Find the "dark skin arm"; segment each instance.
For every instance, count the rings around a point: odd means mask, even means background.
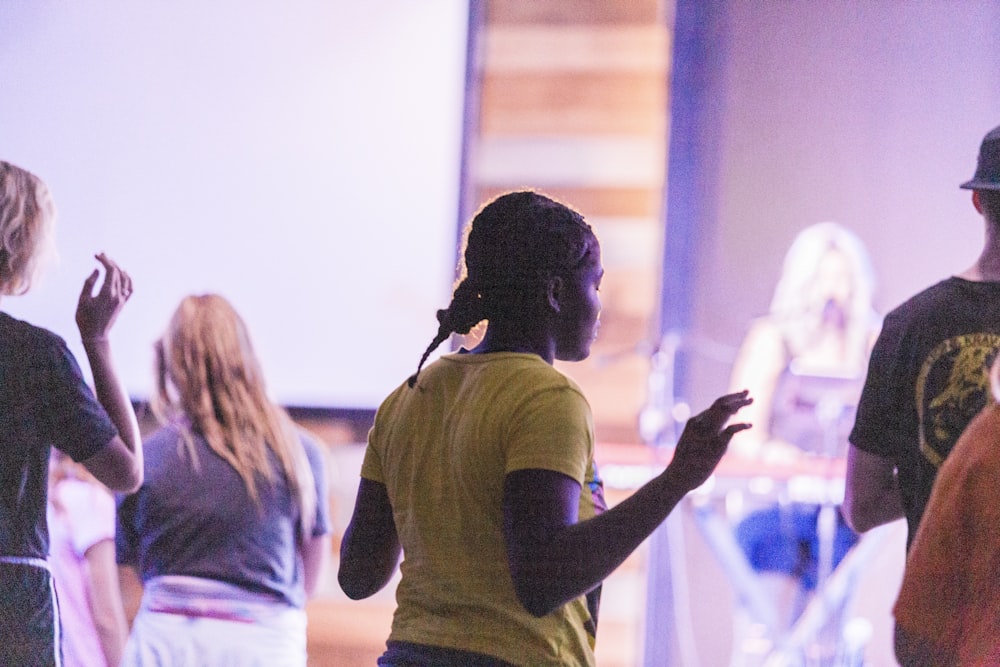
[[[503,507],[508,560],[516,594],[526,609],[535,616],[543,616],[594,588],[626,559],[665,519],[683,497],[706,481],[724,453],[733,434],[748,428],[749,424],[725,424],[738,410],[751,402],[745,391],[720,397],[710,408],[690,420],[681,435],[671,462],[663,472],[615,507],[593,518],[578,523],[577,512],[581,487],[575,480],[552,471],[534,469],[511,472],[505,479]]]
[[[904,513],[902,499],[896,478],[894,464],[889,460],[864,451],[852,445],[848,448],[845,496],[843,506],[845,519],[852,529],[860,533],[903,517]]]
[[[591,590],[616,568],[654,531],[687,492],[701,485],[713,471],[734,433],[749,428],[749,424],[725,424],[739,409],[752,402],[745,391],[720,397],[712,407],[690,420],[680,438],[673,459],[664,471],[616,507],[585,522],[577,522],[580,486],[575,480],[553,471],[533,469],[513,472],[505,478],[503,507],[508,558],[517,596],[528,611],[538,617]],[[382,589],[392,578],[401,550],[385,485],[362,478],[352,516],[342,542],[338,581],[343,591],[352,599],[364,599]]]
[[[390,580],[400,557],[401,549],[386,488],[384,484],[361,478],[356,501],[352,516],[341,543],[338,582],[347,596],[356,600],[367,598],[383,588]]]

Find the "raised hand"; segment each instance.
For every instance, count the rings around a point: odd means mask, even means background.
[[[690,490],[696,488],[705,482],[714,470],[726,450],[733,435],[752,426],[748,423],[740,423],[726,424],[738,411],[753,402],[747,390],[718,397],[709,408],[690,419],[685,426],[676,446],[673,458],[666,471],[680,484]]]
[[[85,343],[106,340],[109,332],[123,306],[132,294],[132,281],[128,274],[102,252],[95,257],[106,269],[103,283],[95,294],[94,288],[99,276],[99,270],[95,269],[85,280],[80,295],[76,312],[76,320],[82,339]]]

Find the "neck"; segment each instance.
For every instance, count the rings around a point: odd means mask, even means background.
[[[515,352],[536,354],[551,365],[554,359],[554,343],[546,336],[532,335],[532,333],[521,330],[509,330],[490,322],[480,343],[469,352],[479,354],[498,352]]]
[[[982,253],[974,264],[958,276],[968,280],[986,282],[1000,282],[1000,230],[997,225],[987,220],[986,236]]]

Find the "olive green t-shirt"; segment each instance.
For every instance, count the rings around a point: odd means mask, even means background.
[[[590,518],[604,507],[600,484],[594,465],[594,435],[590,407],[576,384],[535,354],[501,352],[485,354],[448,354],[422,370],[416,387],[400,386],[380,405],[368,443],[361,476],[386,485],[403,554],[396,610],[389,639],[452,648],[491,655],[516,664],[594,666],[594,623],[583,596],[540,619],[531,616],[516,598],[508,566],[503,534],[502,499],[505,474],[520,469],[542,469],[560,472],[582,483],[579,520]]]

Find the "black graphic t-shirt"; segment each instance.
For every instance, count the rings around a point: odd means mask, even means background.
[[[968,423],[987,403],[989,395],[988,371],[1000,347],[1000,282],[974,282],[951,276],[913,297],[888,314],[872,353],[869,368],[850,441],[858,449],[892,460],[896,466],[908,527],[908,545],[913,539],[939,467]]]

